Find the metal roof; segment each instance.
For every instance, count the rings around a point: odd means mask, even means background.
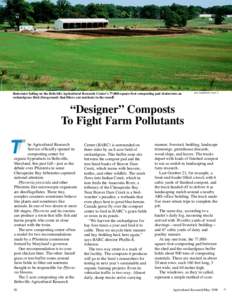
[[[61,21],[63,23],[100,23],[107,22],[108,24],[108,20],[103,18],[61,18],[56,21]]]

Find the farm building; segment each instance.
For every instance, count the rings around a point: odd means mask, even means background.
[[[199,16],[200,18],[204,18],[213,19],[215,15],[213,14],[200,14]],[[227,18],[231,18],[232,16],[232,15],[223,15]]]
[[[20,32],[23,31],[34,31],[34,27],[32,25],[24,24],[19,26],[19,30]]]
[[[211,14],[200,14],[199,17],[202,18],[211,18],[215,15]]]
[[[66,18],[68,19],[57,19],[54,24],[55,30],[72,30],[90,28],[102,28],[107,26],[109,22],[107,19],[101,18],[76,18],[70,19]]]

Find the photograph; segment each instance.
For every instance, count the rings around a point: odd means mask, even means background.
[[[0,299],[5,300],[202,300],[232,300],[231,219],[232,203],[231,198],[232,140],[230,136],[232,125],[232,0],[0,0],[0,79],[1,203],[0,231],[1,241]]]
[[[144,91],[232,91],[232,1],[220,0],[188,0],[168,1],[128,0],[88,1],[74,0],[0,0],[0,91]]]

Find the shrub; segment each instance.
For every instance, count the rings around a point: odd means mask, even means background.
[[[20,79],[21,74],[17,73],[15,74],[13,74],[13,78],[16,79]]]
[[[69,81],[67,80],[65,81],[64,81],[60,83],[59,83],[58,87],[62,89],[62,90],[66,90],[68,91],[77,89],[73,86],[73,81]]]
[[[33,85],[38,86],[46,86],[50,84],[53,80],[52,77],[46,75],[40,76],[36,75],[35,74],[34,79],[30,80]]]
[[[2,69],[1,72],[1,76],[7,75],[8,74],[8,70],[6,69]]]
[[[213,88],[214,85],[216,80],[215,79],[214,77],[210,82],[210,88]]]
[[[100,82],[98,81],[92,81],[90,84],[91,87],[100,87]]]
[[[125,81],[119,76],[115,76],[113,79],[113,83],[115,84],[119,84],[124,85],[125,83]]]
[[[1,83],[6,83],[9,79],[7,75],[2,75],[1,78]]]

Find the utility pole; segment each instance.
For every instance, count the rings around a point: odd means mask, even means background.
[[[20,17],[19,13],[16,13],[15,16],[16,21],[17,31],[19,31],[20,21]]]

